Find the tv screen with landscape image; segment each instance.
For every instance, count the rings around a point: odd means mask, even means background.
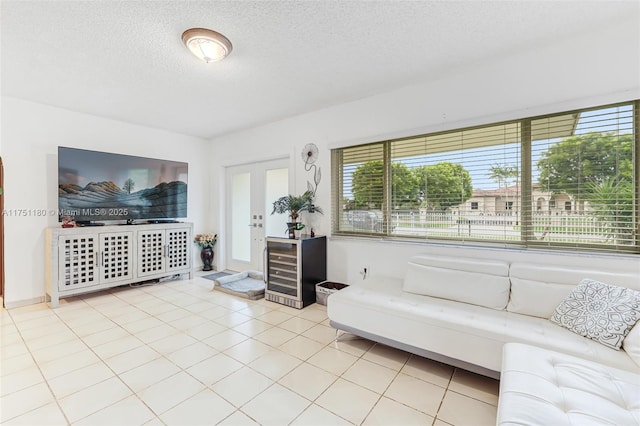
[[[77,222],[85,222],[146,219],[153,220],[187,218],[187,193],[188,163],[63,147],[58,147],[58,199],[59,221],[64,215]]]

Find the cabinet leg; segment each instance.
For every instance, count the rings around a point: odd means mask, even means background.
[[[48,296],[49,300],[49,304],[51,308],[58,308],[59,306],[59,297],[51,295],[45,295],[45,303]]]

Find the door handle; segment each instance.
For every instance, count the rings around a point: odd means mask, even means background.
[[[263,280],[266,285],[268,281],[268,272],[267,247],[265,246],[263,250]]]
[[[251,224],[247,225],[250,227],[257,227],[257,224],[255,223]]]

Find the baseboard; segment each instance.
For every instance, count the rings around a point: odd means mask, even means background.
[[[43,295],[43,297],[28,299],[16,301],[9,302],[5,299],[4,301],[5,305],[5,309],[13,309],[17,308],[36,304],[43,303],[45,302],[45,298]]]

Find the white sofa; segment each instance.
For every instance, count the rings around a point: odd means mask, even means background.
[[[500,384],[500,396],[498,402],[497,426],[528,426],[551,425],[555,426],[594,425],[628,426],[640,424],[640,374],[617,368],[554,351],[517,343],[507,343],[504,347],[503,366]]]
[[[640,425],[640,324],[635,325],[624,339],[619,351],[565,329],[549,320],[557,306],[583,279],[588,278],[640,291],[640,270],[621,272],[532,263],[431,255],[410,258],[404,279],[382,278],[367,280],[330,295],[327,302],[329,319],[336,328],[456,366],[501,379],[497,421],[499,426],[600,424],[623,425]]]
[[[502,365],[503,345],[508,342],[524,343],[577,356],[617,368],[640,373],[640,353],[628,353],[625,346],[619,351],[608,348],[597,342],[578,335],[547,320],[555,308],[584,277],[640,291],[640,272],[617,272],[519,262],[432,255],[420,255],[409,259],[405,278],[370,278],[331,295],[328,300],[328,316],[333,327],[423,356],[495,378],[499,378]],[[634,342],[640,340],[640,325],[632,330]]]

